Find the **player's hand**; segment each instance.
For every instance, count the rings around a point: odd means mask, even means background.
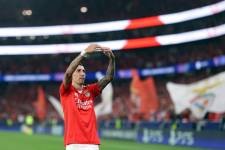
[[[85,49],[85,53],[91,53],[95,51],[96,51],[97,48],[98,50],[102,49],[100,45],[96,44],[91,44]]]
[[[108,57],[112,59],[116,58],[115,57],[111,49],[107,47],[101,47],[104,54]]]

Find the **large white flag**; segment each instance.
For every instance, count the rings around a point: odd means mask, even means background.
[[[48,99],[49,101],[55,109],[62,119],[64,119],[63,111],[61,105],[60,101],[56,98],[50,95],[49,94]]]
[[[206,112],[212,112],[221,113],[225,112],[225,72],[216,75],[200,81],[194,83],[188,84],[178,84],[170,82],[166,85],[169,92],[171,98],[175,106],[175,110],[177,114],[179,114],[186,109],[190,109],[193,114],[196,118],[202,118],[205,116]]]
[[[106,115],[112,113],[112,108],[113,92],[113,88],[111,83],[109,83],[103,90],[101,95],[101,99],[102,99],[101,103],[97,104],[94,109],[95,109],[96,116],[97,118],[102,115]],[[100,80],[104,77],[102,73],[101,72],[97,72],[96,74],[96,78],[99,80]]]

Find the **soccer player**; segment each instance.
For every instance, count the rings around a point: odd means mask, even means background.
[[[60,98],[63,109],[64,115],[64,144],[67,150],[99,150],[100,140],[98,136],[96,118],[94,110],[94,100],[96,96],[100,95],[102,90],[105,88],[108,83],[112,81],[114,77],[115,63],[115,57],[110,48],[100,46],[96,44],[90,44],[86,49],[82,51],[80,55],[78,56],[71,62],[64,75],[64,78],[59,90],[60,94]],[[97,50],[102,51],[109,59],[109,63],[106,74],[101,80],[96,83],[85,85],[84,84],[85,79],[86,75],[86,71],[83,65],[81,65],[81,61],[85,58],[86,55],[90,55],[92,53]]]

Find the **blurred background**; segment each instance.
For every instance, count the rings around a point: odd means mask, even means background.
[[[203,1],[189,0],[100,0],[21,0],[0,0],[0,143],[1,149],[10,150],[17,148],[22,149],[43,149],[54,150],[63,149],[63,118],[59,98],[59,86],[63,78],[63,74],[70,63],[89,43],[96,43],[106,46],[111,47],[116,57],[116,75],[114,80],[95,101],[95,109],[97,116],[100,136],[102,140],[101,150],[109,150],[168,149],[225,149],[224,141],[225,137],[225,35],[225,0],[207,0]],[[102,54],[97,52],[83,61],[87,72],[86,84],[95,82],[105,74],[109,60]]]

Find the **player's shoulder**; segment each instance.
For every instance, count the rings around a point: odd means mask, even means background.
[[[86,85],[87,86],[86,89],[87,90],[92,93],[92,94],[94,97],[98,96],[101,92],[100,88],[98,84],[99,83],[94,83]]]
[[[92,84],[88,84],[83,87],[87,89],[92,89],[97,87],[98,86],[97,83],[90,83]]]
[[[65,86],[63,82],[60,84],[60,86],[59,90],[60,94],[65,94],[71,91],[72,87],[71,89],[72,85],[70,83],[66,89]]]

